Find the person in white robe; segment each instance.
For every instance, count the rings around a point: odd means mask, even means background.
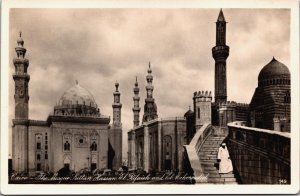
[[[220,174],[224,174],[232,172],[233,170],[232,162],[231,162],[229,154],[227,147],[225,143],[222,143],[222,144],[218,151],[218,155],[217,157],[219,164],[219,172]]]

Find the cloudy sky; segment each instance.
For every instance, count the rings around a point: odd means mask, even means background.
[[[76,79],[80,85],[91,92],[100,108],[102,114],[112,116],[112,108],[114,85],[116,80],[120,82],[121,101],[123,105],[122,110],[122,121],[124,130],[123,145],[127,147],[127,132],[133,125],[132,101],[135,76],[137,76],[140,88],[141,108],[143,108],[146,94],[145,87],[148,62],[151,61],[154,79],[154,95],[158,108],[158,117],[169,117],[182,116],[192,104],[192,96],[194,91],[203,90],[211,90],[214,95],[214,61],[212,57],[211,49],[215,44],[215,23],[220,9],[12,9],[10,13],[10,31],[9,44],[10,64],[9,75],[13,75],[14,69],[12,59],[16,56],[14,49],[21,30],[30,63],[28,71],[31,77],[29,84],[30,102],[30,108],[29,113],[30,119],[45,120],[63,93],[75,84]],[[228,100],[233,100],[238,102],[249,103],[256,87],[259,72],[273,57],[290,67],[290,12],[286,9],[223,9],[224,14],[227,21],[227,44],[230,48],[230,54],[227,61]],[[10,123],[14,113],[14,83],[11,76],[9,85],[10,89],[9,100],[10,113],[9,117]]]

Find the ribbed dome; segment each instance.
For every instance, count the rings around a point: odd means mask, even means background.
[[[58,103],[59,106],[74,105],[78,105],[76,104],[83,105],[94,107],[96,108],[97,106],[94,99],[92,95],[89,91],[82,87],[77,83],[75,83],[77,84],[66,91],[64,93],[61,97]]]
[[[258,78],[259,81],[272,78],[283,77],[290,77],[290,72],[287,66],[282,63],[278,61],[273,57],[273,59],[266,65],[263,68],[260,72]]]

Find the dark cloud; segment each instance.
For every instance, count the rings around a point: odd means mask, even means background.
[[[111,116],[114,86],[116,79],[120,84],[122,106],[122,121],[124,129],[124,141],[126,141],[126,133],[132,126],[133,117],[132,110],[133,87],[136,75],[139,82],[141,99],[140,104],[142,109],[141,114],[142,119],[144,101],[146,94],[145,88],[148,62],[151,61],[154,78],[154,93],[160,117],[182,116],[192,102],[193,91],[202,90],[214,90],[214,61],[212,57],[211,50],[215,43],[215,24],[219,11],[218,9],[12,9],[10,13],[9,53],[10,57],[10,63],[15,55],[14,49],[18,35],[18,31],[22,30],[27,50],[27,57],[30,61],[29,73],[32,77],[29,84],[30,90],[30,118],[35,119],[45,120],[64,91],[74,85],[74,80],[79,80],[80,84],[92,93],[103,114]],[[289,41],[290,27],[290,12],[286,9],[223,9],[227,23],[227,43],[230,47],[230,55],[227,62],[228,88],[228,99],[249,103],[257,83],[257,76],[262,67],[268,63],[274,56],[289,67],[290,61]],[[14,101],[13,96],[14,87],[12,78],[10,82],[10,121],[13,116]],[[11,63],[9,74],[13,74],[13,64]]]

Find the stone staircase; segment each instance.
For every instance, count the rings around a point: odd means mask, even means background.
[[[208,177],[208,182],[206,183],[223,184],[238,184],[239,181],[237,177],[238,176],[233,173],[225,174],[219,174],[217,167],[216,168],[218,150],[221,144],[225,138],[225,136],[220,136],[211,134],[204,142],[202,147],[198,155],[199,155],[201,163],[201,166],[205,174],[209,174]]]

